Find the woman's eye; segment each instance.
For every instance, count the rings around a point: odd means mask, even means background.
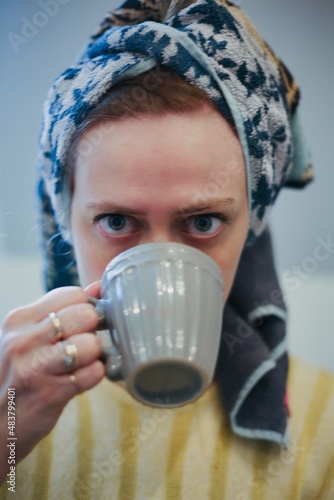
[[[223,222],[221,217],[216,216],[208,214],[201,215],[193,216],[186,220],[186,228],[187,232],[192,234],[208,236],[213,235],[219,231],[222,226]]]
[[[127,216],[120,214],[108,214],[110,215],[101,216],[97,219],[98,224],[104,232],[114,235],[122,235],[127,234],[133,231],[135,226],[133,221]]]

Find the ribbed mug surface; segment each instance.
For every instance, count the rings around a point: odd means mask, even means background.
[[[112,326],[113,341],[119,350],[123,361],[123,372],[129,392],[138,399],[148,404],[176,406],[189,402],[201,395],[211,382],[217,359],[221,330],[223,303],[223,283],[220,270],[213,260],[202,252],[189,246],[176,243],[150,243],[132,248],[124,252],[111,261],[104,274],[102,282],[102,296],[108,303],[106,314],[109,322]]]

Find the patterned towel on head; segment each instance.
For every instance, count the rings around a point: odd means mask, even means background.
[[[204,91],[236,130],[243,148],[247,171],[250,224],[247,247],[242,257],[232,295],[226,307],[220,359],[216,373],[221,383],[223,400],[235,431],[243,436],[258,437],[283,442],[286,428],[286,410],[283,402],[287,371],[285,337],[285,309],[281,300],[272,300],[273,292],[279,290],[275,272],[270,241],[266,228],[270,210],[282,186],[305,186],[313,177],[297,114],[299,89],[288,70],[261,38],[240,8],[225,0],[167,1],[128,0],[104,20],[99,30],[91,39],[76,63],[57,79],[50,91],[45,105],[39,157],[40,171],[39,193],[44,250],[46,259],[46,280],[48,288],[76,283],[77,277],[69,224],[70,188],[66,164],[69,145],[78,125],[113,85],[124,79],[141,74],[153,68],[170,70]],[[237,329],[251,333],[243,340]],[[234,341],[226,342],[227,334],[235,335]]]

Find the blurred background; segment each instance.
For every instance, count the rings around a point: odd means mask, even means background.
[[[334,141],[333,131],[334,101],[333,95],[334,81],[334,2],[330,0],[246,0],[234,2],[245,10],[266,40],[291,70],[302,89],[301,115],[315,166],[316,181],[303,191],[284,190],[272,214],[272,224],[279,275],[289,308],[289,343],[291,351],[334,372],[334,329],[331,313],[334,309]],[[0,128],[0,321],[11,308],[31,302],[42,294],[41,268],[35,212],[36,153],[42,106],[48,89],[55,77],[72,62],[105,13],[119,4],[113,0],[1,0],[0,9]]]

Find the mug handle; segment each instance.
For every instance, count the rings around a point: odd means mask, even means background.
[[[105,365],[105,370],[107,378],[112,381],[117,381],[123,379],[122,366],[122,358],[120,353],[114,342],[112,333],[113,329],[112,325],[109,325],[107,319],[105,311],[105,301],[102,299],[97,299],[93,297],[88,297],[88,303],[92,304],[95,308],[99,318],[97,330],[108,330],[111,343],[109,347],[102,347],[102,353],[100,359]]]

